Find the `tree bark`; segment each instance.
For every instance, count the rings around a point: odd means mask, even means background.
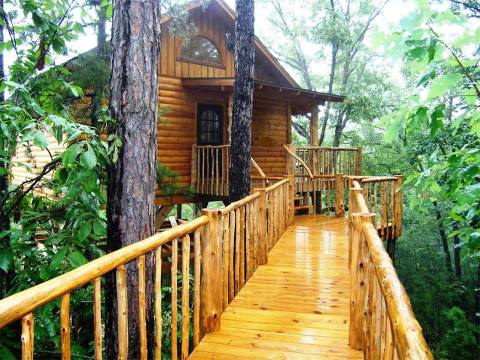
[[[246,196],[250,193],[250,170],[251,148],[251,128],[253,105],[254,75],[254,60],[255,56],[254,37],[254,0],[236,0],[236,6],[237,16],[235,30],[235,77],[232,120],[232,134],[230,162],[230,173],[229,177],[230,189],[230,201],[236,201]]]
[[[332,51],[331,58],[330,71],[329,78],[328,93],[333,93],[333,87],[334,83],[336,66],[338,50],[339,50],[338,44],[332,42]],[[329,120],[330,112],[330,106],[331,108],[330,102],[327,102],[326,106],[320,134],[319,143],[320,147],[322,145],[325,137],[326,128]]]
[[[442,246],[445,256],[446,267],[448,272],[452,273],[453,270],[452,265],[451,255],[449,250],[448,241],[444,225],[442,221],[442,215],[440,210],[436,201],[433,201],[433,204],[435,211],[436,218],[437,222]]]
[[[461,257],[461,249],[460,240],[458,236],[454,236],[454,258],[455,274],[458,279],[462,279]]]
[[[107,18],[106,13],[107,7],[99,5],[99,8],[97,12],[98,17],[97,28],[97,46],[96,53],[98,58],[102,63],[107,61],[106,34],[106,26]],[[92,101],[91,112],[91,116],[92,126],[97,127],[98,123],[99,114],[101,110],[104,96],[104,88],[105,84],[101,81],[96,81],[94,87],[94,91]]]
[[[113,0],[112,52],[112,63],[110,85],[110,108],[111,114],[116,123],[114,131],[123,142],[118,161],[110,167],[109,172],[107,219],[108,223],[107,245],[110,252],[143,239],[152,235],[155,230],[155,185],[157,98],[157,77],[160,43],[160,6],[157,0],[129,1]],[[127,264],[128,320],[129,359],[139,359],[139,350],[138,275],[136,261]],[[108,359],[116,359],[118,354],[117,334],[118,336],[115,276],[114,272],[109,276],[106,291],[106,354]],[[146,303],[148,346],[151,355],[153,346],[153,305],[154,257],[149,254],[146,259]]]

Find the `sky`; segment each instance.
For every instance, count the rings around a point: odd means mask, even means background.
[[[413,0],[390,0],[385,7],[381,16],[377,17],[376,24],[380,30],[387,33],[391,32],[400,19],[406,15],[414,9],[414,4]],[[255,1],[256,10],[255,19],[256,17],[255,30],[257,35],[267,46],[275,41],[275,37],[270,28],[268,21],[260,19],[267,19],[270,15],[264,1]],[[55,63],[61,63],[72,57],[96,47],[96,36],[93,28],[87,28],[84,34],[79,36],[78,40],[74,41],[70,48],[74,49],[64,56],[56,56]],[[401,79],[400,65],[390,67],[392,74],[395,78]],[[324,67],[322,63],[312,65],[319,69],[320,76],[327,76],[327,70],[323,71]],[[304,44],[305,51],[312,54],[318,50],[308,44]],[[235,6],[235,0],[225,0],[234,10]],[[298,75],[286,66],[292,76],[298,80]],[[8,66],[12,62],[12,57],[7,56],[6,61]],[[290,4],[292,4],[292,0],[280,0]],[[303,11],[300,6],[297,11]],[[367,43],[370,41],[367,38]],[[324,89],[316,89],[319,90],[326,90]]]

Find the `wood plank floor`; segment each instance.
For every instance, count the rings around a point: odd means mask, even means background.
[[[220,331],[206,335],[189,358],[194,359],[297,359],[363,359],[363,353],[349,349],[348,343],[349,311],[349,275],[347,270],[348,250],[347,234],[348,228],[346,220],[310,215],[296,217],[294,223],[269,253],[268,265],[260,266],[222,315]]]

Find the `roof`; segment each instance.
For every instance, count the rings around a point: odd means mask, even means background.
[[[307,114],[311,112],[313,104],[319,105],[323,105],[327,102],[342,102],[345,98],[344,96],[336,95],[328,93],[313,91],[291,86],[280,84],[255,80],[255,93],[277,98],[282,98],[291,102],[293,115]],[[182,78],[182,84],[186,87],[206,89],[216,91],[233,91],[234,82],[234,78]]]
[[[276,58],[258,38],[259,37],[255,36],[254,41],[256,48],[274,67],[277,71],[285,80],[289,85],[295,88],[300,88],[299,84],[297,83],[287,71],[279,62]],[[228,6],[223,0],[211,0],[209,5],[215,5],[215,10],[219,11],[225,15],[225,19],[230,22],[229,26],[230,24],[235,29],[236,12]],[[186,6],[188,11],[196,9],[204,5],[204,1],[193,1]],[[161,18],[161,23],[165,23],[171,20],[171,17],[165,16]]]

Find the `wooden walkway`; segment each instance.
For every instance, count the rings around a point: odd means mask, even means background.
[[[220,331],[206,335],[191,355],[190,359],[320,359],[326,358],[343,359],[363,359],[362,353],[350,349],[348,345],[349,313],[349,276],[347,264],[348,258],[348,226],[346,220],[310,215],[298,216],[269,254],[268,265],[260,266],[222,315]]]

